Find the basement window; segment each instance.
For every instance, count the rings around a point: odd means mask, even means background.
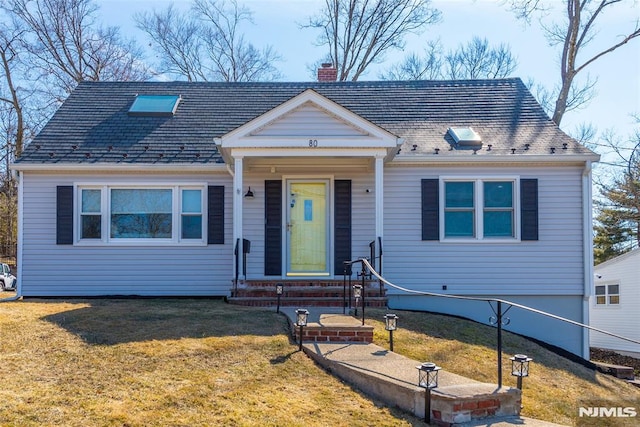
[[[620,304],[620,295],[619,284],[610,284],[608,285],[600,285],[595,287],[595,296],[597,305],[616,305]]]
[[[170,116],[174,115],[181,98],[179,95],[137,95],[136,98],[128,111],[129,115],[140,116]]]

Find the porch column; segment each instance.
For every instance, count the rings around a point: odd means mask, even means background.
[[[384,174],[384,158],[378,154],[375,159],[375,234],[376,232],[375,244],[379,252],[378,243],[378,236],[382,241],[383,237],[383,210]],[[380,259],[380,264],[377,268],[377,270],[382,271],[382,259]]]
[[[234,157],[233,194],[233,249],[238,241],[237,251],[238,249],[238,256],[233,255],[237,262],[237,268],[240,276],[242,275],[243,267],[243,258],[242,256],[243,250],[243,171],[243,157]],[[233,263],[233,274],[235,279],[235,263]]]

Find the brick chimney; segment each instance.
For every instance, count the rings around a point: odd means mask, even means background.
[[[318,70],[318,82],[335,82],[337,79],[337,68],[334,67],[332,63],[322,63],[320,68]]]

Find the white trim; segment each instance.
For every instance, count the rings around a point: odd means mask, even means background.
[[[334,248],[334,179],[334,175],[283,175],[282,178],[283,189],[282,206],[283,211],[282,220],[283,245],[282,250],[282,279],[295,277],[300,278],[317,278],[330,279],[334,277],[333,254],[332,248]],[[304,273],[297,273],[289,274],[290,253],[289,237],[287,227],[287,222],[289,218],[289,184],[292,182],[323,182],[327,183],[327,190],[326,199],[327,203],[326,216],[327,228],[326,232],[327,238],[326,248],[327,264],[327,274],[314,272],[306,274]]]
[[[17,251],[16,256],[17,260],[17,272],[16,297],[20,297],[22,294],[23,262],[24,226],[24,178],[20,172],[17,175],[18,186],[17,221]]]
[[[110,184],[103,182],[74,182],[73,200],[74,206],[73,212],[74,246],[202,246],[207,246],[207,205],[205,201],[206,183],[191,182],[181,183],[164,183],[160,182],[148,183],[137,183],[133,184],[123,183]],[[172,238],[111,238],[110,219],[111,212],[110,205],[111,189],[170,189],[172,193]],[[196,189],[201,191],[202,235],[200,239],[182,239],[181,234],[182,229],[181,222],[181,192],[185,189]],[[85,189],[96,189],[101,191],[101,239],[81,239],[81,203],[80,192]]]
[[[594,285],[593,281],[594,275],[593,238],[592,197],[592,165],[590,161],[586,161],[584,167],[584,171],[582,175],[583,231],[583,260],[584,270],[583,314],[582,324],[590,324],[589,303],[590,295]],[[588,359],[590,352],[590,332],[587,328],[583,328],[583,342],[582,357]]]
[[[478,163],[486,165],[487,163],[514,164],[521,164],[525,163],[532,166],[542,166],[548,164],[578,164],[582,165],[587,161],[592,161],[596,162],[600,160],[600,155],[578,155],[568,154],[512,155],[508,154],[500,155],[473,155],[469,154],[451,155],[422,155],[418,154],[409,156],[408,155],[396,156],[390,164],[397,166],[411,166],[429,164],[437,164],[442,165],[449,164],[454,165]]]
[[[243,270],[243,195],[243,177],[244,173],[243,168],[243,156],[235,157],[235,169],[233,177],[233,229],[232,252],[234,258],[234,262],[232,262],[232,277],[235,277],[236,261],[237,259],[237,265],[238,277],[242,276]],[[233,252],[236,247],[236,241],[238,254],[237,257]]]
[[[95,162],[95,163],[21,163],[11,163],[10,169],[20,171],[63,171],[67,172],[76,171],[89,171],[93,172],[106,171],[114,171],[123,172],[127,171],[138,172],[181,172],[179,173],[212,172],[227,173],[227,167],[225,163],[209,163],[205,164],[183,163],[160,164],[138,163],[134,163],[120,164]]]
[[[384,165],[383,163],[384,159],[380,157],[375,157],[375,169],[374,171],[375,179],[375,231],[376,235],[374,240],[376,240],[376,246],[378,237],[382,238],[384,233]]]
[[[336,103],[323,96],[311,89],[308,89],[303,92],[256,118],[239,127],[220,138],[222,148],[234,148],[239,146],[238,144],[243,138],[250,137],[251,133],[262,128],[304,104],[309,103],[315,104],[319,108],[353,126],[371,135],[370,140],[377,139],[387,140],[385,147],[395,147],[397,138],[398,137]],[[316,138],[320,135],[310,135],[305,140]],[[262,138],[256,138],[258,141]]]
[[[460,243],[464,244],[473,243],[498,243],[502,244],[517,243],[521,241],[521,232],[520,227],[521,223],[520,212],[520,177],[511,175],[489,175],[485,176],[469,175],[439,176],[439,215],[441,219],[440,223],[439,238],[441,243]],[[483,233],[484,209],[484,193],[482,184],[486,182],[495,182],[498,181],[507,181],[513,183],[513,225],[513,237],[484,237]],[[445,237],[445,205],[446,199],[445,184],[448,182],[473,182],[474,186],[474,225],[475,235],[472,237]]]
[[[274,148],[262,147],[260,148],[232,148],[229,152],[232,157],[311,157],[371,157],[386,156],[387,152],[382,148],[279,148]]]

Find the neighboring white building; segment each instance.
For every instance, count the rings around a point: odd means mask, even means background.
[[[594,291],[590,301],[590,325],[597,328],[638,341],[640,341],[640,249],[636,249],[595,266],[594,271]],[[631,352],[640,354],[640,345],[614,337],[597,332],[591,332],[590,342],[592,347]]]
[[[19,295],[30,296],[156,295],[229,296],[233,279],[246,269],[246,279],[285,281],[342,278],[343,261],[369,255],[369,242],[383,242],[385,278],[396,284],[421,291],[507,299],[584,323],[588,322],[588,297],[592,288],[591,195],[591,164],[600,158],[561,131],[544,112],[519,79],[461,81],[261,83],[82,82],[12,167],[19,179]],[[513,309],[508,329],[543,340],[583,356],[588,350],[588,335],[580,328]],[[491,308],[482,304],[411,296],[389,289],[388,302],[391,308],[424,309],[455,314],[486,322]],[[243,242],[251,243],[246,263],[233,252],[242,253]]]

